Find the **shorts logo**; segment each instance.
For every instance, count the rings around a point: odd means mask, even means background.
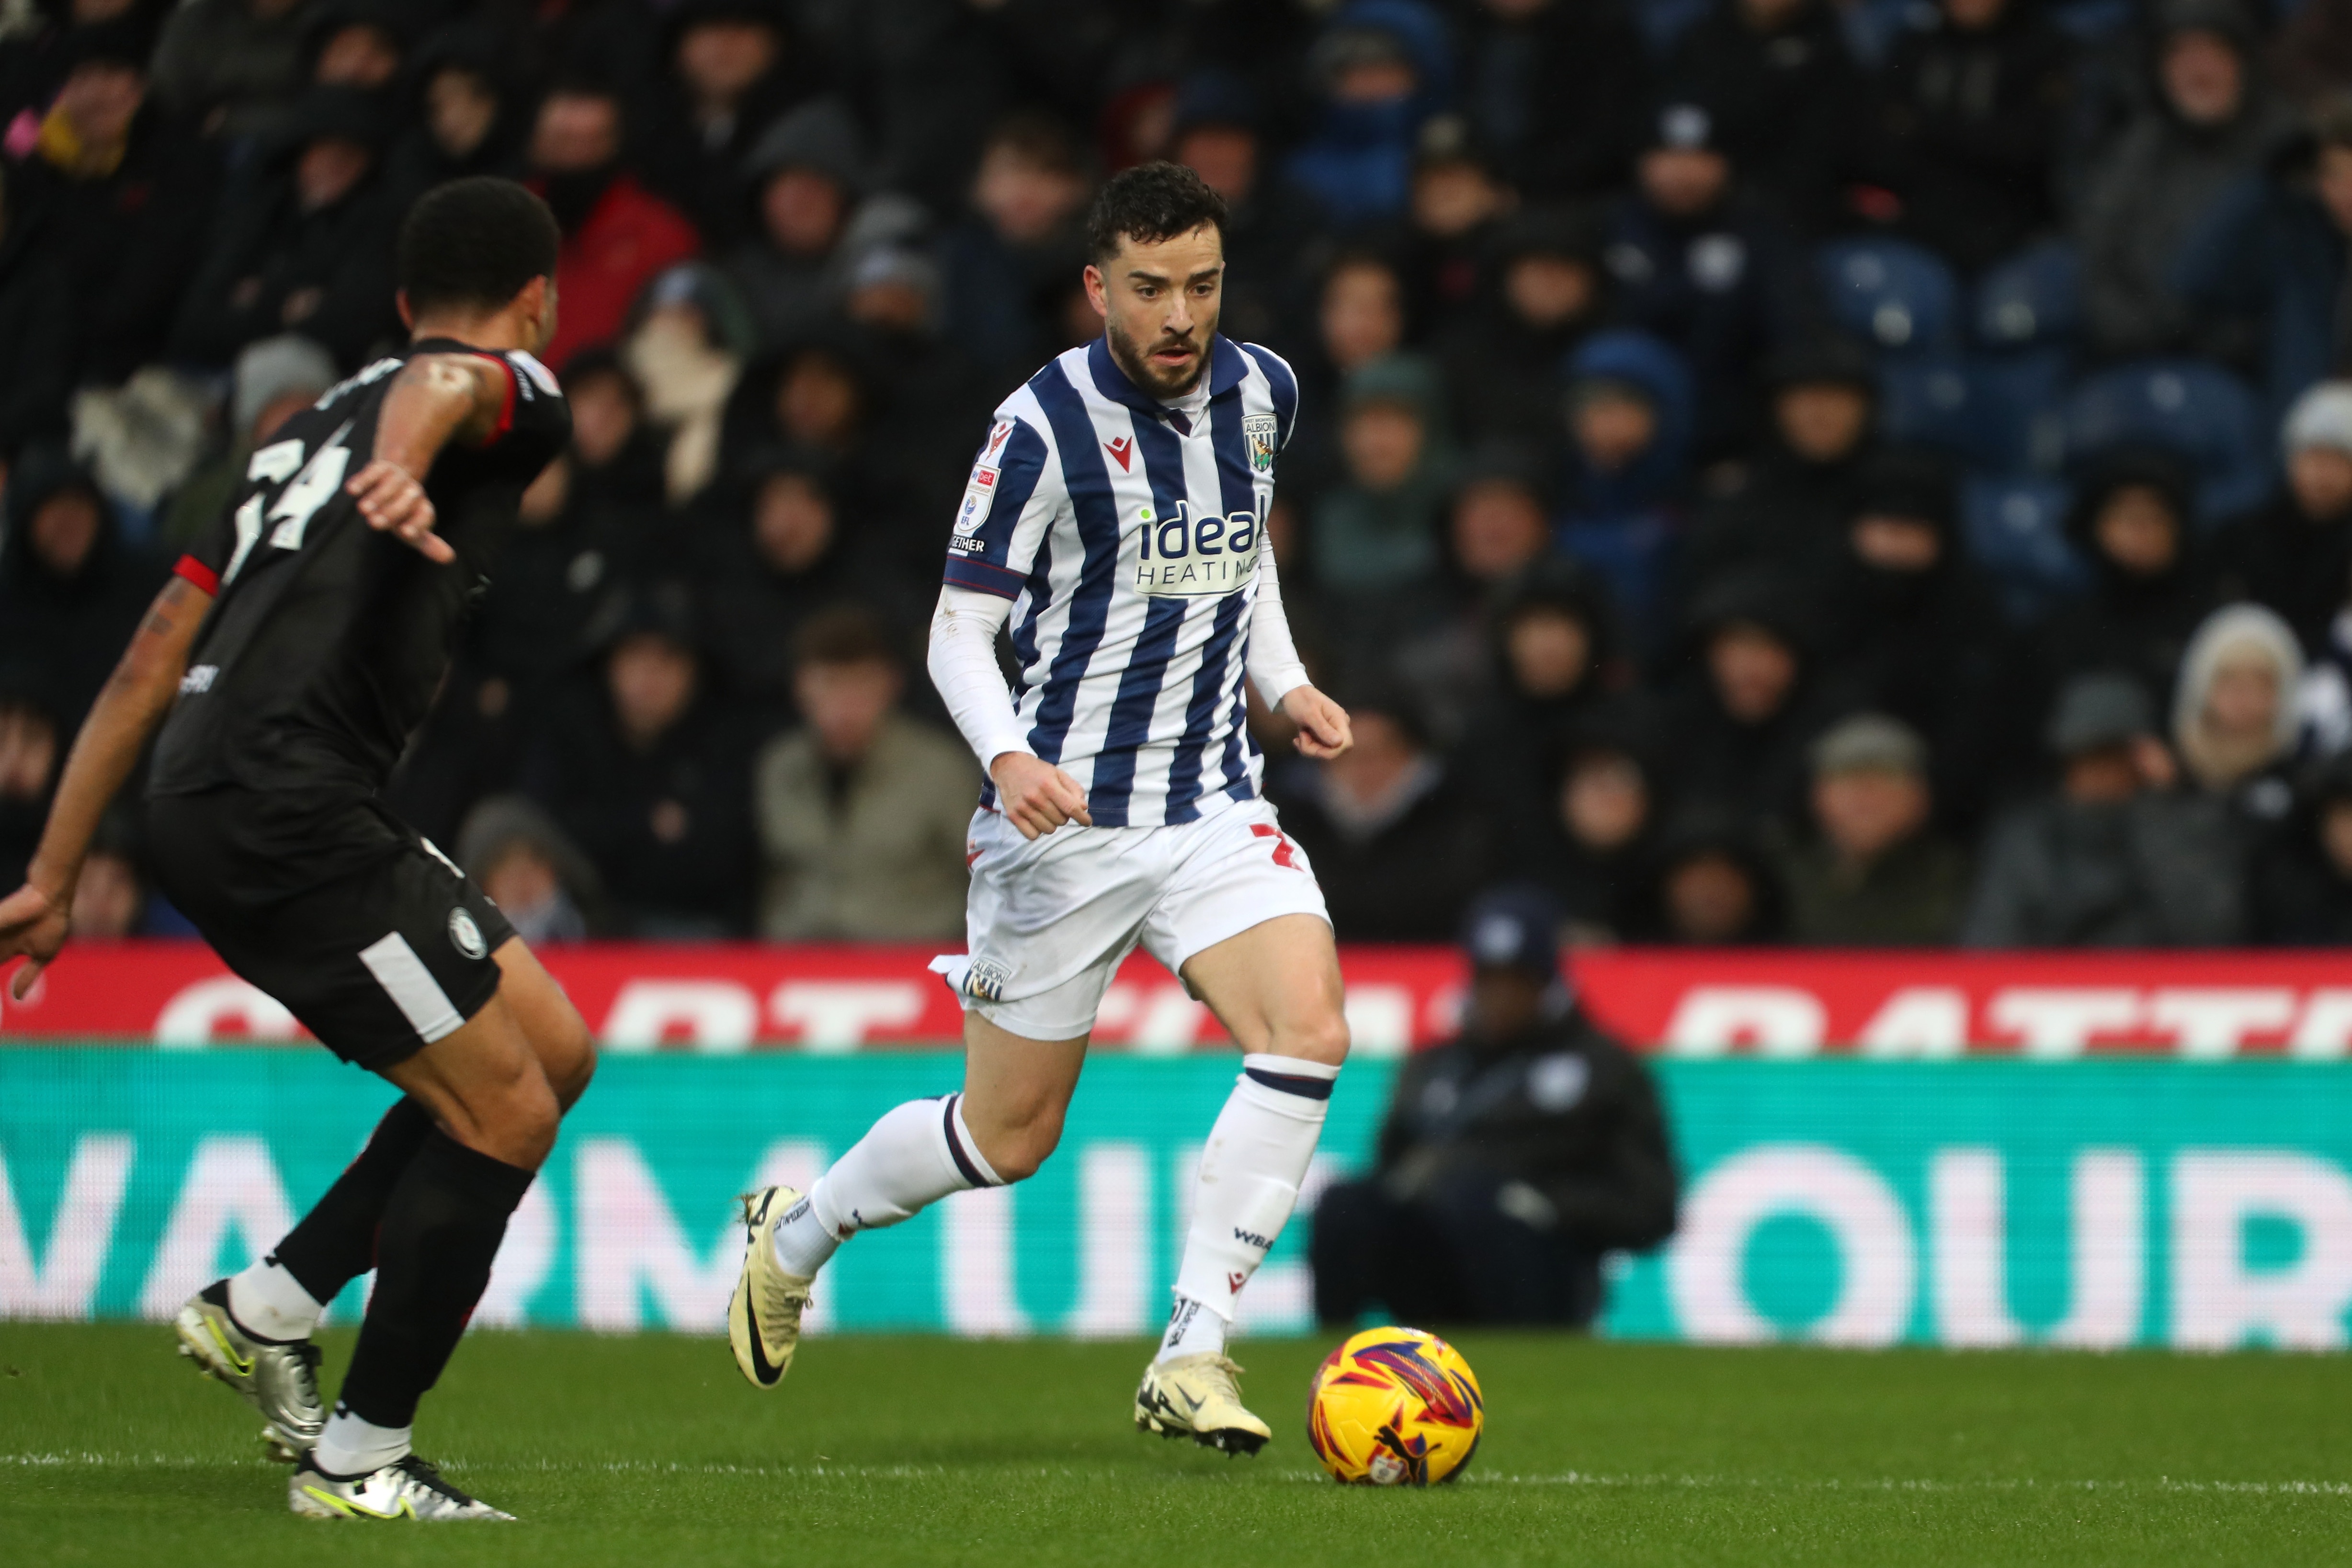
[[[1274,472],[1279,440],[1278,422],[1274,415],[1244,415],[1243,428],[1252,470],[1256,473],[1269,475]]]
[[[447,922],[447,931],[453,946],[465,957],[470,960],[479,960],[488,954],[487,943],[479,928],[470,913],[462,907],[451,910]]]
[[[1297,860],[1296,847],[1277,827],[1265,824],[1251,824],[1251,832],[1254,837],[1275,839],[1276,843],[1273,854],[1273,862],[1277,866],[1293,869],[1304,869]]]
[[[980,958],[972,961],[969,967],[964,984],[965,994],[973,999],[987,1002],[1003,1002],[1004,990],[1013,976],[1011,967],[999,960]]]

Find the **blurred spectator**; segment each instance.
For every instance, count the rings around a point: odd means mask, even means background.
[[[617,353],[606,349],[589,349],[573,355],[562,381],[572,423],[572,445],[568,458],[572,481],[587,509],[614,518],[628,539],[631,552],[641,554],[648,542],[665,494],[664,440],[651,424],[646,392]]]
[[[307,5],[302,16],[308,80],[313,86],[343,88],[373,95],[387,94],[401,72],[410,40],[413,15],[394,0],[322,0]]]
[[[529,106],[496,29],[477,18],[447,27],[424,40],[410,64],[416,94],[408,129],[395,142],[389,156],[389,180],[402,210],[431,186],[454,179],[484,174],[511,174],[518,172]]]
[[[1466,1017],[1460,1038],[1412,1056],[1399,1076],[1370,1174],[1328,1187],[1315,1209],[1309,1249],[1318,1318],[1332,1329],[1351,1329],[1370,1309],[1414,1321],[1589,1327],[1603,1308],[1605,1255],[1655,1247],[1675,1231],[1679,1182],[1656,1090],[1641,1061],[1579,1009],[1559,967],[1555,933],[1559,911],[1539,893],[1507,889],[1482,897],[1469,913],[1464,938],[1474,967]]]
[[[755,334],[736,297],[715,269],[696,261],[676,264],[651,281],[638,302],[634,325],[619,346],[621,361],[642,390],[647,417],[664,431],[664,495],[671,505],[681,506],[707,488],[723,462],[724,418],[740,384]]]
[[[542,357],[560,373],[572,352],[614,340],[644,285],[673,264],[698,253],[701,240],[685,217],[620,167],[625,122],[621,97],[615,89],[589,80],[558,81],[539,105],[527,154],[532,182],[554,212],[563,235],[556,278],[561,302],[556,336]]]
[[[2252,597],[2284,616],[2307,651],[2316,654],[2325,646],[2328,626],[2352,584],[2352,382],[2336,381],[2310,387],[2292,406],[2283,431],[2287,484],[2282,494],[2259,511],[2233,521],[2215,542],[2216,574],[2223,595]]]
[[[1789,895],[1790,939],[1801,943],[1864,947],[1936,945],[1950,942],[1958,928],[1969,889],[1966,857],[1932,830],[1927,745],[1910,727],[1884,715],[1862,713],[1826,731],[1811,750],[1812,836],[1792,846],[1782,857],[1781,874]]]
[[[126,21],[140,29],[139,58],[148,58],[162,15],[170,7],[169,0],[52,0],[51,4],[23,6],[15,12],[0,43],[0,126],[15,137],[19,115],[37,127],[40,112],[47,107],[95,33],[119,31]]]
[[[665,11],[667,70],[651,92],[644,119],[642,166],[648,184],[694,223],[708,248],[731,246],[746,227],[744,160],[777,114],[805,90],[797,88],[796,55],[783,28],[784,8],[772,0],[683,0]]]
[[[943,238],[941,258],[948,280],[947,311],[965,349],[992,374],[1027,377],[1055,351],[1054,309],[1086,262],[1079,226],[1091,187],[1076,142],[1059,120],[1032,111],[1010,116],[992,131],[983,145],[971,195],[971,216]]]
[[[1271,791],[1286,829],[1307,853],[1341,941],[1399,942],[1442,940],[1457,921],[1486,866],[1487,829],[1439,755],[1429,749],[1407,704],[1390,694],[1365,692],[1349,704],[1356,742],[1350,751],[1329,763],[1294,761],[1282,767]]]
[[[37,214],[21,210],[8,167],[0,163],[0,363],[10,367],[5,383],[0,383],[0,482],[8,460],[32,442],[62,440],[67,431],[66,408],[77,357],[73,282],[57,252],[43,240]]]
[[[1795,302],[1801,280],[1786,229],[1762,200],[1738,184],[1713,110],[1695,101],[1670,100],[1658,112],[1637,164],[1635,188],[1612,205],[1605,258],[1617,284],[1617,304],[1626,323],[1652,331],[1682,351],[1703,394],[1697,441],[1703,456],[1720,456],[1737,443],[1747,419],[1745,389],[1754,366],[1797,329],[1803,312]]]
[[[1463,103],[1477,133],[1496,151],[1505,178],[1529,198],[1549,200],[1594,195],[1622,184],[1642,132],[1640,121],[1648,102],[1650,63],[1640,35],[1616,0],[1478,0],[1463,19]]]
[[[303,0],[188,0],[171,15],[154,50],[153,73],[158,91],[176,114],[202,120],[208,131],[243,137],[262,129],[269,112],[290,100],[299,89],[305,64]]]
[[[469,812],[455,841],[459,862],[526,941],[534,947],[609,934],[601,882],[594,868],[539,805],[520,795],[499,795],[483,800]]]
[[[2046,630],[2043,667],[2053,679],[2101,668],[2126,671],[2147,691],[2168,691],[2189,637],[2215,600],[2214,586],[2200,564],[2190,531],[2194,511],[2193,479],[2186,465],[2168,452],[2128,447],[2095,459],[2077,490],[2068,530],[2093,563],[2095,583],[2090,596],[2053,619]]]
[[[61,724],[58,702],[40,676],[41,664],[15,652],[9,662],[0,663],[0,876],[15,878],[18,886],[39,840],[70,736]]]
[[[1372,251],[1342,251],[1323,268],[1316,305],[1314,339],[1294,346],[1295,370],[1300,383],[1300,417],[1284,459],[1288,473],[1300,478],[1327,480],[1343,461],[1337,439],[1338,410],[1348,379],[1362,368],[1399,352],[1408,340],[1405,282],[1391,260]]]
[[[1771,198],[1786,216],[1808,231],[1821,232],[1843,214],[1843,188],[1862,142],[1869,88],[1847,51],[1838,17],[1828,0],[1728,0],[1710,11],[1682,37],[1666,72],[1677,91],[1706,106],[1716,124],[1712,135],[1748,184]]]
[[[848,285],[847,264],[854,258],[842,255],[842,242],[863,187],[865,157],[861,133],[845,101],[830,97],[806,102],[772,125],[754,145],[746,164],[756,216],[751,237],[730,253],[725,270],[750,307],[765,348],[779,347],[817,326],[838,307]]]
[[[2063,768],[2057,790],[2005,814],[1988,837],[1961,941],[1976,947],[2151,947],[2231,943],[2244,934],[2242,854],[2225,804],[2210,797],[2172,792],[2172,762],[2154,735],[2154,714],[2144,689],[2129,677],[2093,673],[2070,681],[2061,692],[2046,736]]]
[[[1941,0],[1895,42],[1883,74],[1877,119],[1888,143],[1883,154],[1905,231],[1972,273],[2021,247],[2054,223],[2054,164],[2070,107],[2073,46],[2034,0]]]
[[[39,671],[61,734],[70,738],[110,675],[163,577],[160,563],[122,537],[118,518],[88,471],[55,447],[38,447],[26,451],[12,468],[5,497],[6,531],[0,539],[0,665],[20,665]]]
[[[1591,574],[1566,560],[1537,561],[1507,585],[1493,618],[1491,660],[1496,671],[1487,698],[1476,708],[1456,754],[1460,767],[1506,843],[1536,837],[1555,815],[1549,778],[1570,729],[1599,707],[1628,674],[1604,590]]]
[[[1685,552],[1684,575],[1694,588],[1728,572],[1769,567],[1818,580],[1843,553],[1841,534],[1854,513],[1862,477],[1868,471],[1878,391],[1873,358],[1862,345],[1839,336],[1819,336],[1793,343],[1774,355],[1764,367],[1770,427],[1750,460],[1718,476]]]
[[[2200,346],[2198,323],[2172,287],[2175,268],[2198,224],[2231,183],[2277,151],[2293,131],[2293,113],[2271,94],[2250,52],[2255,34],[2238,0],[2159,0],[2154,10],[2153,89],[2149,103],[2094,157],[2073,216],[2083,254],[2085,321],[2093,347],[2113,356]]]
[[[1654,939],[1678,945],[1708,946],[1770,944],[1785,935],[1785,898],[1774,871],[1748,830],[1720,811],[1700,807],[1686,810],[1669,823],[1661,837],[1642,924]]]
[[[1515,193],[1499,178],[1491,152],[1478,142],[1461,116],[1449,114],[1431,119],[1422,129],[1411,179],[1407,230],[1408,263],[1423,331],[1441,331],[1467,317],[1479,299],[1496,228],[1516,202]]]
[[[2304,659],[2292,631],[2277,615],[2258,605],[2240,604],[2219,609],[2202,624],[2188,647],[2175,687],[2171,731],[2187,784],[2231,804],[2243,829],[2256,838],[2273,829],[2293,809],[2294,792],[2286,773],[2295,752],[2298,724],[2293,699],[2304,674]]]
[[[1563,209],[1537,209],[1517,215],[1501,226],[1495,239],[1493,276],[1475,312],[1438,338],[1434,349],[1444,369],[1450,405],[1465,441],[1508,441],[1550,457],[1562,451],[1559,369],[1606,313],[1599,230],[1589,216]]]
[[[1286,163],[1289,178],[1312,196],[1332,222],[1342,228],[1397,217],[1406,206],[1412,158],[1421,124],[1451,99],[1452,47],[1438,13],[1417,0],[1348,0],[1315,43],[1307,58],[1311,89],[1321,101],[1313,126]]]
[[[1635,624],[1647,626],[1663,600],[1666,572],[1686,486],[1697,399],[1688,369],[1671,348],[1641,331],[1613,331],[1594,334],[1572,353],[1564,367],[1569,447],[1557,536],[1560,547],[1603,577],[1614,598]]]
[[[1223,247],[1226,262],[1221,330],[1235,341],[1267,342],[1284,336],[1286,320],[1296,310],[1297,259],[1312,234],[1311,214],[1281,180],[1265,146],[1263,113],[1256,95],[1240,77],[1223,69],[1207,69],[1185,79],[1174,102],[1169,158],[1192,168],[1228,203]]]
[[[749,462],[695,523],[694,563],[714,670],[733,695],[773,706],[788,700],[794,680],[794,638],[816,613],[845,599],[869,599],[878,588],[871,564],[874,556],[846,531],[862,520],[844,515],[823,466],[806,458],[773,450]]]
[[[2305,784],[2297,814],[2262,850],[2252,876],[2251,897],[2256,938],[2268,943],[2291,946],[2339,947],[2352,943],[2352,754],[2340,753],[2313,769]]]
[[[165,543],[184,547],[216,521],[244,482],[250,454],[265,445],[286,420],[317,399],[341,378],[328,350],[300,334],[286,333],[249,342],[237,354],[232,374],[226,448],[191,475],[173,500],[160,531]]]
[[[759,930],[768,939],[900,941],[955,939],[964,932],[967,833],[982,777],[961,740],[898,711],[906,675],[884,626],[867,611],[841,606],[811,617],[794,637],[793,694],[804,725],[770,742],[756,760],[755,806],[766,872]]]
[[[709,688],[683,595],[665,584],[637,600],[612,639],[593,683],[578,687],[552,704],[536,753],[524,771],[524,789],[604,873],[623,933],[656,940],[703,940],[739,934],[748,927],[755,851],[750,815],[748,734]]]
[[[1360,618],[1427,584],[1438,557],[1439,524],[1454,474],[1437,378],[1428,363],[1415,356],[1398,355],[1370,363],[1349,374],[1342,395],[1339,479],[1315,500],[1312,517],[1312,550],[1316,582],[1327,595],[1345,601]]]
[[[1549,795],[1549,818],[1528,842],[1527,864],[1535,876],[1560,902],[1568,942],[1579,945],[1642,941],[1649,936],[1646,879],[1655,848],[1659,799],[1646,738],[1631,713],[1601,713],[1572,726],[1556,743]]]
[[[1449,748],[1461,740],[1464,727],[1496,678],[1494,634],[1523,575],[1549,554],[1551,530],[1542,466],[1516,448],[1491,447],[1470,456],[1447,510],[1444,612],[1429,626],[1393,645],[1391,669],[1409,688],[1434,738]]]
[[[307,95],[292,111],[279,144],[262,168],[227,188],[206,252],[183,303],[172,339],[173,352],[201,363],[227,366],[247,344],[278,332],[298,331],[327,347],[344,366],[354,368],[374,346],[391,341],[401,326],[392,306],[394,240],[398,218],[380,174],[384,126],[373,103],[352,89],[320,88]]]
[[[2266,64],[2283,89],[2298,103],[2309,105],[2352,86],[2352,4],[2345,0],[2309,0],[2285,12],[2283,23],[2272,38]]]
[[[1809,667],[1807,612],[1787,580],[1766,574],[1744,574],[1721,580],[1696,598],[1687,620],[1691,666],[1669,691],[1663,725],[1663,774],[1678,799],[1706,804],[1746,826],[1793,822],[1804,786],[1806,748],[1822,723]]]

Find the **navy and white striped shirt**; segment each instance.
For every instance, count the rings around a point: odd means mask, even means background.
[[[1019,666],[1014,707],[1031,749],[1079,781],[1097,826],[1154,826],[1188,822],[1257,795],[1263,761],[1244,725],[1244,678],[1265,517],[1274,494],[1276,458],[1295,427],[1298,383],[1286,363],[1267,349],[1217,337],[1212,341],[1206,406],[1195,415],[1170,408],[1132,384],[1099,339],[1053,360],[1001,405],[971,474],[950,542],[946,584],[1013,600],[1010,626]]]

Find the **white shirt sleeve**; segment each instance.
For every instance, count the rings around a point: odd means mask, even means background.
[[[1271,709],[1277,709],[1283,698],[1295,689],[1308,683],[1308,675],[1297,652],[1281,596],[1273,549],[1265,545],[1257,566],[1258,583],[1246,660],[1247,672],[1262,700]]]
[[[996,638],[1013,611],[1012,600],[992,594],[949,585],[942,589],[930,627],[927,663],[929,673],[959,729],[986,771],[996,757],[1011,751],[1034,755],[996,658]]]

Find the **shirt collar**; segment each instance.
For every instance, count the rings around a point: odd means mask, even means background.
[[[1087,363],[1096,387],[1105,397],[1155,418],[1166,414],[1167,405],[1136,387],[1109,354],[1107,337],[1097,337],[1087,349]],[[1227,395],[1246,377],[1248,359],[1234,342],[1220,334],[1213,336],[1210,349],[1209,392],[1212,400]]]

